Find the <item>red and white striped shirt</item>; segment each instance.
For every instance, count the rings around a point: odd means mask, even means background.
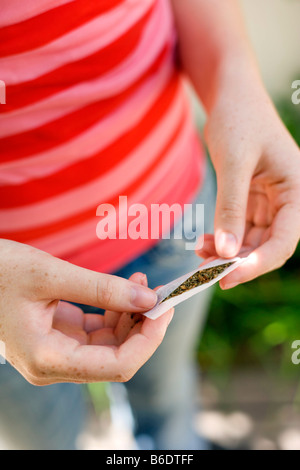
[[[7,238],[31,245],[81,266],[110,273],[146,250],[158,240],[98,240],[96,234],[97,219],[96,210],[100,203],[113,204],[118,211],[119,195],[127,195],[129,204],[141,203],[150,208],[151,204],[184,204],[190,201],[198,189],[203,171],[203,154],[197,138],[181,75],[175,64],[176,37],[168,0],[1,0],[0,27],[0,79],[6,83],[6,105],[0,105],[0,238]]]

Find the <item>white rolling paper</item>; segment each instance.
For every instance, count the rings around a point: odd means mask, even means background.
[[[157,304],[150,310],[144,313],[145,316],[151,319],[155,320],[165,313],[171,308],[206,289],[210,287],[241,265],[247,258],[236,257],[232,259],[217,259],[199,267],[191,272],[186,274],[167,284],[161,287],[156,291],[158,298]],[[216,277],[210,281],[186,291],[167,300],[163,301],[165,299],[184,282],[190,277],[199,271],[200,271],[230,263],[234,263],[224,269],[225,270]]]

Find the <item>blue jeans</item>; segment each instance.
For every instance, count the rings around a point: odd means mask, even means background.
[[[194,360],[195,346],[205,322],[211,296],[211,288],[176,307],[175,314],[163,342],[154,355],[126,385],[130,402],[136,422],[136,434],[151,436],[155,449],[194,449],[205,448],[205,443],[198,437],[193,428],[193,421],[198,393],[198,368]],[[10,364],[0,365],[0,430],[11,442],[13,447],[19,449],[58,449],[75,449],[77,437],[84,425],[85,413],[85,401],[83,395],[83,386],[74,384],[57,384],[41,388],[31,386]],[[187,251],[185,247],[186,239],[174,240],[171,236],[171,240],[163,240],[153,248],[115,274],[127,278],[134,272],[142,272],[147,274],[149,286],[153,288],[163,284],[197,267],[200,261],[193,251]],[[215,206],[215,181],[212,169],[208,167],[204,185],[194,203],[204,204],[205,212],[205,232],[212,232]],[[88,306],[87,311],[94,311]]]

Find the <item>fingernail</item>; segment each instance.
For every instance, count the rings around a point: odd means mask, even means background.
[[[131,294],[131,302],[133,306],[140,308],[149,309],[155,306],[155,305],[157,301],[157,294],[153,291],[150,289],[142,287],[143,286],[136,286],[132,287]]]
[[[143,274],[142,278],[141,279],[141,284],[146,287],[148,287],[148,280],[146,274]]]
[[[231,257],[235,256],[237,252],[238,246],[237,238],[232,233],[220,231],[216,233],[216,248],[219,254],[220,255],[224,257]]]

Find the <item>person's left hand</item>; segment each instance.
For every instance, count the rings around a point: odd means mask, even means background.
[[[246,262],[222,280],[219,285],[224,289],[233,287],[282,266],[295,251],[300,235],[300,154],[299,149],[282,123],[264,89],[258,84],[247,86],[246,80],[240,80],[231,86],[231,92],[222,93],[222,98],[217,100],[210,113],[205,131],[205,136],[217,177],[217,200],[215,222],[215,235],[205,234],[202,248],[195,252],[204,259],[214,257],[231,258],[242,252],[251,254]]]

